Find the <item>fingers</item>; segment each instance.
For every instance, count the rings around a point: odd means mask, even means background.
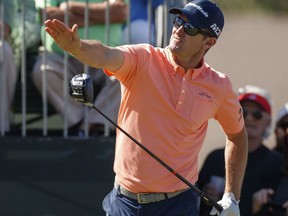
[[[51,31],[55,31],[55,33],[59,33],[67,31],[71,31],[71,29],[62,22],[56,19],[52,19],[54,20],[49,20],[45,21],[45,25],[48,29],[49,27]]]
[[[71,34],[73,39],[78,39],[78,32],[77,34],[78,26],[75,24],[71,29],[66,25],[62,22],[56,19],[50,20],[49,18],[46,22],[45,20],[45,30],[55,41],[60,38],[64,36],[64,37]]]
[[[61,32],[59,28],[58,30],[58,28],[54,23],[52,20],[49,20],[45,21],[45,30],[52,38],[56,39],[58,34]]]
[[[211,211],[210,210],[210,215],[212,216],[219,215],[219,213],[217,209],[213,207]]]
[[[53,36],[57,36],[59,34],[67,32],[71,32],[71,29],[62,22],[56,19],[52,19],[54,20],[49,20],[45,21],[45,26],[46,26],[45,30],[52,36],[53,34]]]
[[[53,32],[50,28],[46,27],[45,30],[51,37],[55,40],[57,36],[54,31]]]
[[[285,216],[288,216],[288,201],[287,201],[283,204],[283,208],[286,209]]]
[[[72,28],[72,40],[75,41],[80,41],[80,37],[78,33],[78,25],[76,24],[74,24]]]
[[[264,203],[267,203],[270,199],[271,197],[274,193],[275,192],[271,189],[264,189],[263,193],[262,194],[262,201],[263,199]]]
[[[72,31],[73,35],[76,35],[78,30],[78,25],[76,24],[74,24],[72,28]]]
[[[263,189],[259,191],[254,194],[253,199],[258,202],[262,204],[264,204],[268,202],[270,198],[274,193],[275,192],[271,189]]]
[[[62,22],[56,19],[53,19],[53,23],[59,32],[64,32],[68,31],[71,32],[71,29],[66,25]]]
[[[269,202],[271,197],[274,193],[275,192],[271,189],[263,189],[259,191],[255,193],[254,192],[252,199],[253,199],[252,206],[252,210],[255,215],[258,211],[259,212],[263,205]]]

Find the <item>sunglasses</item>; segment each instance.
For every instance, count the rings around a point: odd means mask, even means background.
[[[279,124],[279,127],[283,129],[283,130],[287,130],[288,126],[288,122],[283,122]]]
[[[243,115],[245,119],[248,115],[252,114],[251,115],[252,117],[257,120],[261,120],[263,117],[262,111],[258,110],[255,110],[250,112],[244,109],[243,110]]]
[[[199,33],[206,36],[211,37],[213,36],[209,33],[193,26],[193,25],[185,21],[179,17],[175,17],[173,21],[173,26],[177,29],[178,29],[182,26],[183,26],[184,32],[190,36],[194,36],[198,34]]]

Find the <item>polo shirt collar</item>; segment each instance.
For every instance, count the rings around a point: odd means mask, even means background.
[[[184,71],[184,68],[180,66],[176,63],[172,57],[172,54],[168,47],[166,47],[165,50],[167,57],[169,62],[173,68],[173,72],[172,70],[173,75],[175,75],[177,71],[178,72]],[[196,69],[192,68],[188,69],[187,73],[191,73],[192,75],[191,79],[192,78],[193,79],[200,75],[204,70],[205,66],[204,59],[203,57],[200,63],[201,66],[200,67]]]

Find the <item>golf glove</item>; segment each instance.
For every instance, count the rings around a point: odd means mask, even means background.
[[[240,202],[236,200],[233,193],[229,192],[230,193],[225,193],[220,201],[216,202],[219,204],[223,207],[223,209],[221,213],[215,208],[212,209],[210,213],[210,215],[228,216],[240,216],[240,212],[238,203]]]

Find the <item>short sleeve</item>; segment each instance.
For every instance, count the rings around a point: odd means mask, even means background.
[[[222,98],[218,111],[216,115],[216,120],[218,120],[222,128],[226,134],[234,134],[239,132],[243,129],[244,125],[244,121],[241,106],[236,93],[232,88],[232,85],[229,78],[227,78]]]

